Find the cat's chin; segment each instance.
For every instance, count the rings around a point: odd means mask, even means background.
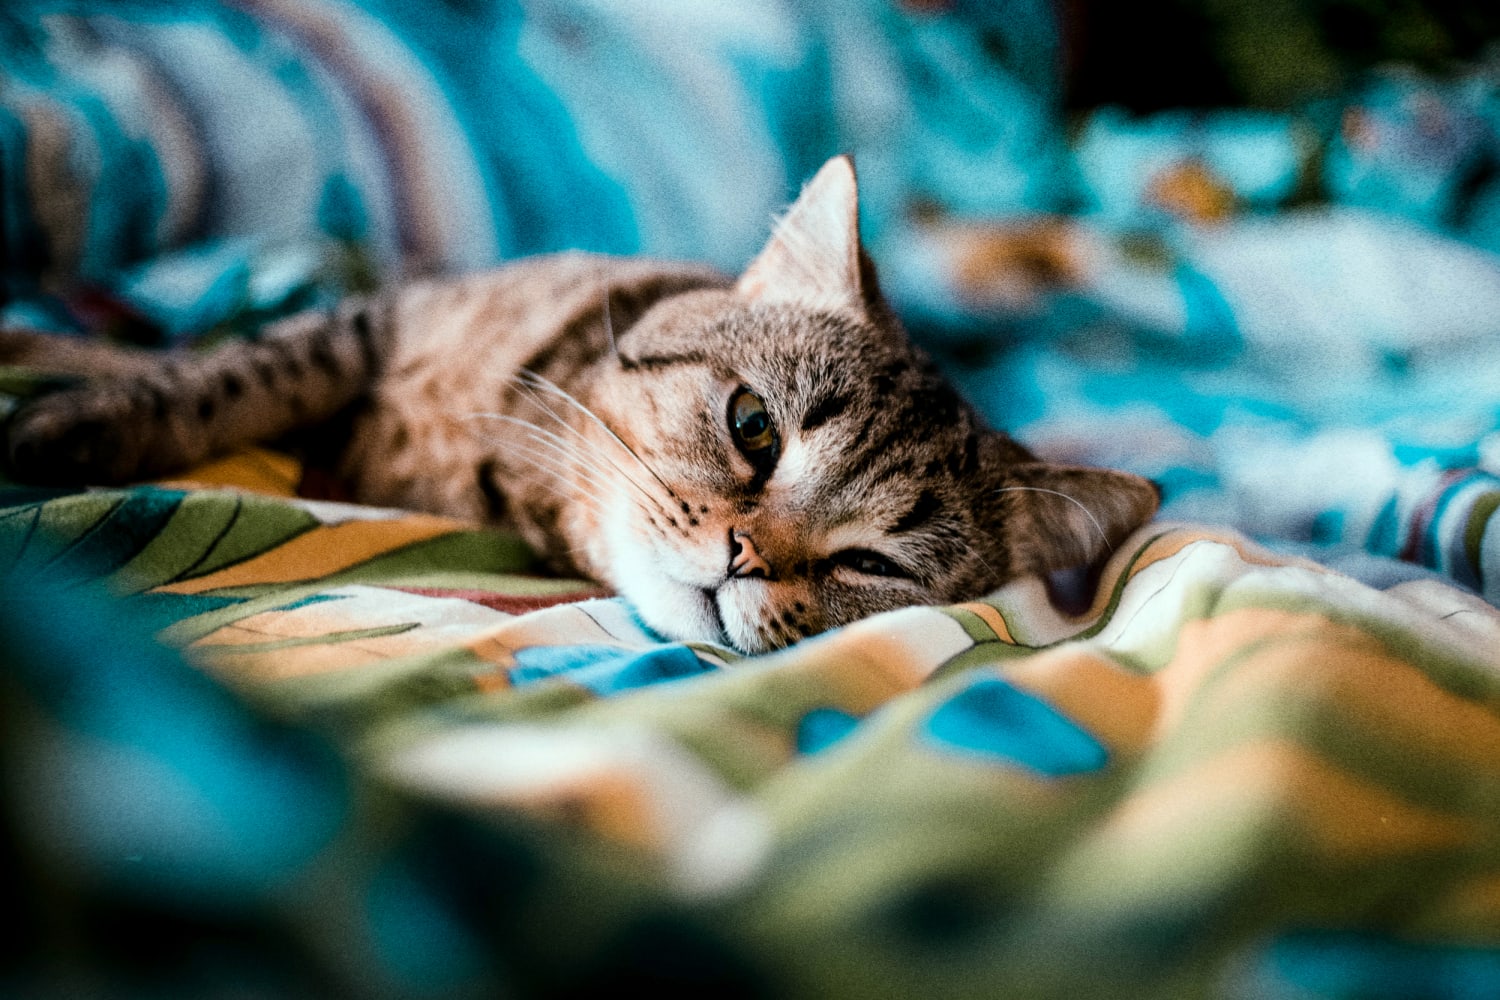
[[[728,615],[721,609],[716,591],[698,588],[673,580],[659,578],[639,588],[639,597],[628,587],[617,588],[647,626],[664,637],[679,641],[708,642],[729,647],[741,653],[752,655],[774,651],[779,646],[773,641],[769,641],[737,616],[731,603]]]
[[[653,547],[649,541],[634,535],[622,521],[606,522],[605,536],[609,542],[598,575],[631,605],[639,619],[652,631],[670,640],[715,643],[751,655],[773,651],[783,644],[774,630],[769,632],[756,627],[755,613],[763,612],[767,598],[762,580],[718,580],[716,586],[705,586],[703,580],[713,581],[712,574],[685,580],[663,564],[675,564],[683,575],[692,575],[695,569],[677,554],[675,559]]]
[[[670,558],[655,548],[651,542],[638,536],[624,515],[605,519],[597,533],[604,543],[595,551],[596,573],[630,604],[643,623],[663,637],[673,640],[707,642],[742,649],[727,633],[712,590],[679,578],[662,567]],[[616,504],[615,511],[628,510],[627,504]]]
[[[717,607],[710,592],[665,577],[658,576],[647,579],[620,580],[615,588],[629,602],[646,625],[664,637],[679,641],[701,641],[737,647],[726,634]]]

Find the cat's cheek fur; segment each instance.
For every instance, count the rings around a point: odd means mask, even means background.
[[[658,575],[647,572],[624,574],[619,581],[617,589],[649,628],[663,637],[674,640],[725,643],[726,637],[720,626],[714,605],[706,592]]]
[[[720,591],[716,601],[726,636],[737,648],[749,652],[760,652],[771,647],[761,638],[763,620],[770,598],[765,584],[755,580],[734,580],[728,582]]]
[[[630,604],[648,627],[667,638],[686,641],[725,642],[716,610],[702,588],[675,578],[663,570],[664,558],[658,547],[639,534],[628,513],[628,504],[616,504],[602,520],[601,531],[605,550],[598,576]]]
[[[727,582],[719,592],[717,604],[727,637],[736,648],[748,653],[760,653],[786,646],[827,628],[812,587],[804,581],[780,581],[769,583],[756,579],[735,579]]]

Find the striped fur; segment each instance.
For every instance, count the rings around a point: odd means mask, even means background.
[[[337,468],[358,499],[514,526],[561,570],[581,572],[617,588],[666,636],[728,642],[745,651],[763,651],[885,609],[975,597],[1018,575],[1086,563],[1150,516],[1157,503],[1152,485],[1126,473],[1043,464],[1003,433],[989,429],[906,337],[880,296],[873,269],[859,247],[853,166],[841,157],[823,168],[779,225],[767,247],[736,284],[695,266],[577,254],[537,258],[468,277],[418,284],[273,326],[262,338],[200,357],[157,359],[131,353],[95,353],[15,334],[0,334],[0,361],[36,363],[93,376],[86,384],[35,399],[9,421],[6,452],[14,475],[35,481],[114,482],[162,474],[235,446],[348,416]],[[760,450],[736,437],[736,400],[753,400]]]

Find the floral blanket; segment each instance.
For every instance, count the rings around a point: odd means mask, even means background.
[[[583,583],[536,577],[518,540],[441,519],[288,497],[294,463],[256,451],[198,471],[198,483],[54,494],[0,493],[0,646],[7,845],[26,932],[7,983],[35,996],[82,981],[150,995],[206,996],[241,987],[269,996],[582,995],[632,985],[738,996],[1480,997],[1500,993],[1500,612],[1445,583],[1419,578],[1379,588],[1206,528],[1153,523],[1115,550],[1087,607],[1028,578],[973,604],[892,612],[751,660],[714,645],[669,643],[647,633],[625,605]]]

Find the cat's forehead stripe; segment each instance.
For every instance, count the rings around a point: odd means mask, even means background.
[[[821,539],[823,547],[829,552],[833,552],[848,548],[873,548],[884,545],[885,540],[876,529],[861,519],[855,518],[828,529]]]
[[[834,392],[822,397],[809,406],[801,422],[801,432],[807,433],[845,412],[854,401],[849,395],[841,392]]]
[[[622,368],[629,371],[645,370],[654,371],[669,367],[681,365],[706,365],[710,363],[710,357],[702,352],[686,352],[675,355],[642,355],[630,357],[622,353],[617,356]]]
[[[924,489],[913,504],[886,532],[891,533],[900,533],[909,531],[927,522],[942,509],[942,502],[931,489]]]

